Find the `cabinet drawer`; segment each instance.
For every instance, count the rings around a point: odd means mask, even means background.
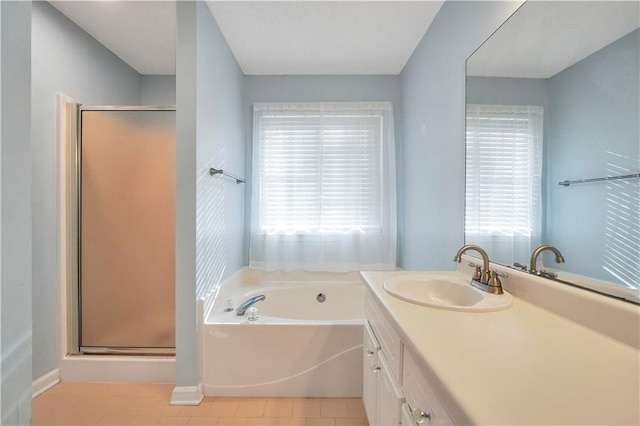
[[[450,425],[455,424],[437,398],[427,379],[423,376],[419,367],[409,351],[405,351],[403,357],[403,388],[405,400],[402,417],[404,426],[406,421],[411,421],[407,424],[414,426],[420,424],[412,419],[411,412],[418,410],[428,414],[428,417],[421,424],[426,425]]]
[[[394,377],[400,383],[401,373],[402,351],[402,343],[399,337],[377,305],[370,294],[367,294],[365,305],[365,314],[372,328],[376,338],[379,343],[381,348],[384,353]]]
[[[365,357],[372,358],[377,352],[380,348],[380,345],[374,334],[369,323],[370,322],[365,322],[364,331],[363,348]]]

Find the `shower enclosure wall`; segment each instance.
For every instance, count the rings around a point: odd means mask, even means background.
[[[175,108],[151,107],[80,106],[77,111],[78,131],[76,158],[77,220],[76,297],[77,323],[76,346],[79,353],[175,354]]]

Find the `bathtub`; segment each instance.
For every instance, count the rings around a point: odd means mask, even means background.
[[[278,396],[301,397],[360,397],[362,393],[362,354],[364,311],[364,287],[357,274],[338,275],[316,274],[261,274],[250,272],[243,273],[223,285],[206,311],[202,329],[202,365],[203,387],[205,396]],[[267,298],[253,305],[258,309],[258,320],[250,321],[248,314],[238,317],[234,311],[225,311],[231,304],[235,309],[242,301],[263,293]]]

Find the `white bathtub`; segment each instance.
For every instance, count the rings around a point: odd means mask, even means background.
[[[206,396],[286,396],[309,397],[360,397],[362,390],[362,351],[364,308],[364,287],[356,274],[342,275],[288,274],[264,274],[256,279],[256,272],[248,272],[235,277],[222,287],[205,317],[202,336],[203,388]],[[231,298],[234,308],[245,300],[260,293],[267,298],[253,305],[258,309],[258,321],[248,321],[248,315],[238,317],[234,311],[224,312],[227,300]],[[322,293],[326,299],[323,303],[317,302],[317,296]]]

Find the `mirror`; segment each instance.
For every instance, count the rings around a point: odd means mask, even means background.
[[[465,243],[484,247],[492,261],[509,266],[531,269],[530,260],[533,249],[542,244],[549,244],[560,250],[566,262],[557,264],[554,253],[548,250],[539,255],[534,268],[546,277],[640,303],[640,28],[640,3],[629,1],[540,2],[530,1],[521,6],[467,61],[467,141],[467,201],[465,217]],[[504,189],[516,181],[520,187]]]

